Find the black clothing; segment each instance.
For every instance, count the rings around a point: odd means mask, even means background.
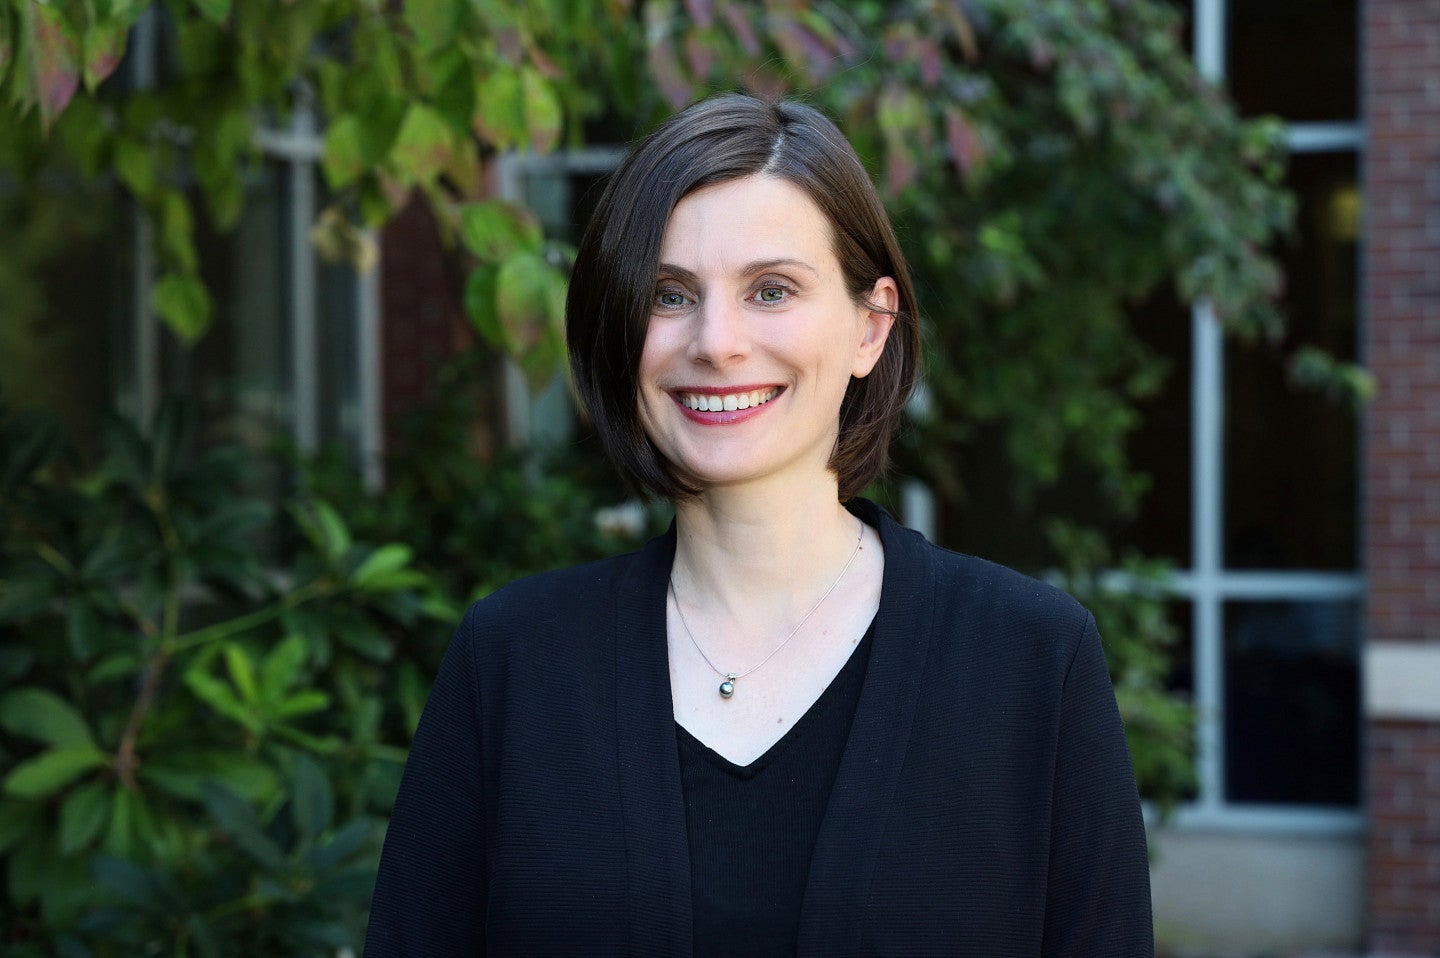
[[[886,564],[868,668],[810,864],[798,935],[798,955],[1146,958],[1153,955],[1146,840],[1124,735],[1093,619],[1072,597],[995,564],[933,546],[868,502],[856,500],[850,509],[880,532]],[[668,673],[665,594],[675,546],[673,530],[636,553],[519,580],[472,607],[448,650],[415,737],[387,835],[370,917],[369,958],[493,955],[685,956],[692,953],[691,871]]]
[[[739,766],[713,751],[680,726],[676,725],[691,871],[694,958],[787,958],[794,955],[809,866],[833,782],[843,755],[869,654],[873,622],[843,667],[806,713],[765,753],[747,766]]]

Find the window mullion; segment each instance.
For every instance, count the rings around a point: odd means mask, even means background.
[[[313,452],[319,446],[318,373],[318,324],[316,294],[317,274],[314,249],[309,237],[316,204],[313,161],[299,154],[289,157],[290,199],[288,206],[289,253],[291,261],[291,281],[287,290],[291,319],[291,356],[292,426],[297,447],[304,452]],[[291,122],[291,133],[295,140],[308,141],[317,138],[315,117],[309,105],[303,102],[296,106]]]

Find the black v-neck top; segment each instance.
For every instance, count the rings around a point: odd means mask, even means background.
[[[691,869],[695,956],[792,956],[796,954],[799,920],[813,853],[831,791],[849,735],[866,668],[874,627],[873,621],[844,666],[811,707],[768,751],[747,766],[735,765],[676,724]]]

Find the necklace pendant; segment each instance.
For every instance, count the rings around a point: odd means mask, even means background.
[[[735,689],[735,680],[737,676],[733,673],[727,675],[725,680],[720,683],[718,690],[722,698],[728,699],[733,696]]]

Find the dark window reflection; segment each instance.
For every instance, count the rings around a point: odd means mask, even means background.
[[[1350,806],[1358,803],[1358,606],[1351,601],[1295,602],[1228,603],[1225,610],[1225,798],[1229,802],[1250,803]]]
[[[1191,560],[1192,498],[1191,398],[1192,378],[1190,308],[1177,300],[1172,289],[1166,288],[1133,311],[1135,332],[1153,352],[1169,362],[1168,374],[1159,392],[1138,405],[1143,421],[1130,439],[1129,448],[1133,468],[1146,475],[1150,483],[1135,521],[1120,532],[1120,540],[1147,555],[1165,558],[1186,567]]]
[[[289,245],[287,179],[278,163],[265,166],[245,184],[244,213],[232,231],[221,234],[209,226],[197,201],[197,242],[201,275],[215,302],[211,328],[197,343],[187,348],[167,334],[162,359],[162,380],[167,393],[178,394],[197,404],[205,444],[239,442],[261,452],[275,436],[288,433],[290,424],[289,353],[289,302],[285,292],[291,283]]]
[[[119,190],[55,178],[33,189],[19,191],[0,186],[0,404],[13,409],[44,409],[57,417],[70,438],[86,453],[98,454],[100,414],[115,407],[117,396],[133,397],[131,316],[134,298],[131,212]]]
[[[1228,7],[1228,54],[1227,73],[1229,90],[1245,115],[1274,114],[1291,121],[1354,120],[1357,116],[1357,6],[1355,0],[1229,0]]]
[[[1275,347],[1233,343],[1227,347],[1226,398],[1226,565],[1233,568],[1350,570],[1356,567],[1356,421],[1354,413],[1336,400],[1289,383],[1284,361],[1298,345],[1317,345],[1342,360],[1355,358],[1359,198],[1356,187],[1356,164],[1353,154],[1313,154],[1294,157],[1290,180],[1300,198],[1297,236],[1282,252],[1288,287],[1284,305],[1290,322],[1285,342]]]

